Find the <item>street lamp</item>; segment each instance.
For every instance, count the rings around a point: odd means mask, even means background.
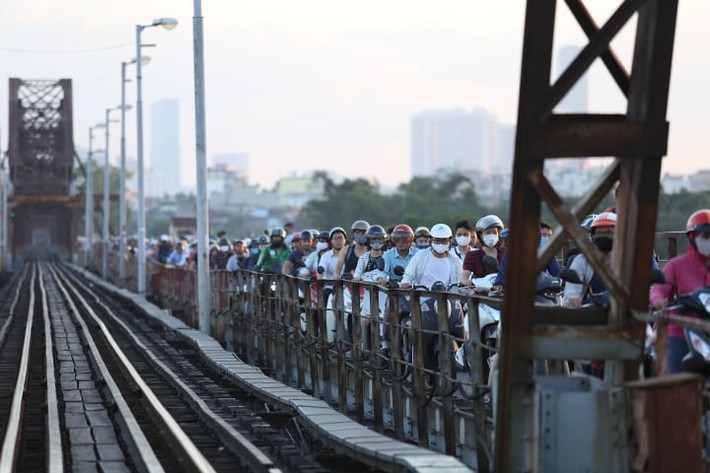
[[[137,163],[138,199],[137,217],[138,229],[138,281],[137,288],[139,295],[144,296],[146,291],[146,277],[145,224],[144,191],[143,137],[142,96],[142,79],[141,34],[143,30],[150,27],[161,26],[167,30],[172,30],[177,24],[177,20],[170,18],[161,18],[153,21],[153,23],[148,25],[136,25],[136,74],[137,92],[136,107],[137,113],[136,117],[137,123]]]
[[[102,240],[102,276],[105,281],[108,277],[108,261],[109,239],[109,228],[110,206],[109,193],[110,189],[109,170],[109,134],[110,122],[116,122],[116,120],[110,120],[110,112],[125,108],[124,104],[117,107],[106,109],[105,128],[104,172],[103,181],[104,181],[103,198],[103,217]]]
[[[86,174],[85,197],[85,223],[86,265],[90,266],[92,258],[93,246],[92,248],[93,228],[93,201],[94,197],[93,184],[93,164],[92,155],[98,151],[93,150],[93,133],[94,129],[102,128],[105,126],[102,122],[89,128],[89,148],[87,158]]]
[[[204,51],[203,30],[201,0],[194,0],[193,31],[194,41],[193,39],[195,106],[196,154],[197,193],[197,226],[198,248],[197,271],[199,327],[201,331],[209,335],[211,331],[209,273],[209,268],[207,242],[209,233],[209,210],[206,187],[206,140],[205,115]]]
[[[137,63],[135,57],[133,60],[122,62],[121,83],[121,140],[120,145],[121,149],[120,164],[119,191],[119,233],[120,241],[119,252],[120,256],[119,261],[119,285],[123,287],[125,280],[125,264],[126,242],[126,188],[125,184],[126,176],[126,158],[125,135],[125,112],[129,110],[132,106],[126,104],[126,95],[125,84],[130,81],[126,77],[126,66]],[[144,55],[140,60],[143,66],[150,64],[150,57]]]

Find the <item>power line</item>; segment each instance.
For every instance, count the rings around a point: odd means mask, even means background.
[[[130,42],[126,43],[123,43],[96,48],[67,50],[31,50],[7,48],[0,47],[0,52],[24,54],[67,54],[88,53],[106,51],[133,45],[135,43]]]

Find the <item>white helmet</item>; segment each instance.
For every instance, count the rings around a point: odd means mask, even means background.
[[[438,223],[431,228],[430,233],[432,238],[452,238],[452,232],[451,228],[447,225],[443,223]]]

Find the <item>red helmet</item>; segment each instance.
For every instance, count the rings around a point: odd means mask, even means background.
[[[686,226],[686,233],[697,232],[710,232],[710,209],[702,209],[693,213],[688,219]]]
[[[412,229],[409,225],[404,224],[400,224],[393,228],[392,234],[392,238],[402,237],[407,238],[414,238],[414,233]]]
[[[591,229],[604,226],[615,226],[617,222],[617,215],[612,212],[602,212],[595,217],[591,224]]]

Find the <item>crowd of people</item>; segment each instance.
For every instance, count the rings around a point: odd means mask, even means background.
[[[502,220],[496,215],[485,215],[474,224],[463,218],[450,227],[447,223],[436,223],[430,228],[423,226],[412,229],[408,224],[399,224],[389,229],[360,220],[353,222],[347,230],[339,225],[324,232],[314,229],[294,230],[291,224],[271,229],[269,233],[258,237],[231,240],[222,232],[210,243],[209,258],[210,270],[249,270],[328,280],[349,279],[357,281],[373,271],[378,271],[374,282],[384,286],[405,288],[419,286],[429,287],[438,280],[448,285],[470,286],[475,279],[497,272],[494,289],[501,290],[504,284],[507,264],[506,247],[508,232]],[[671,303],[675,295],[689,292],[699,287],[710,287],[710,210],[704,209],[693,213],[687,222],[688,252],[668,262],[664,268],[667,283],[654,285],[650,294],[650,304],[659,310]],[[561,264],[577,273],[581,281],[565,283],[562,306],[580,308],[588,295],[606,291],[603,282],[596,274],[584,255],[571,252],[563,262],[552,257],[544,272],[555,277],[560,273]],[[590,215],[581,222],[591,241],[610,264],[617,218],[613,208],[598,215]],[[165,235],[148,252],[158,262],[179,267],[194,268],[197,263],[195,243],[182,239],[175,242]],[[682,328],[671,324],[669,331],[670,372],[680,372],[681,359],[689,352]],[[541,222],[536,237],[541,245],[545,245],[552,234],[551,225]],[[485,257],[498,261],[498,265],[486,264]],[[654,259],[651,265],[658,267]]]

